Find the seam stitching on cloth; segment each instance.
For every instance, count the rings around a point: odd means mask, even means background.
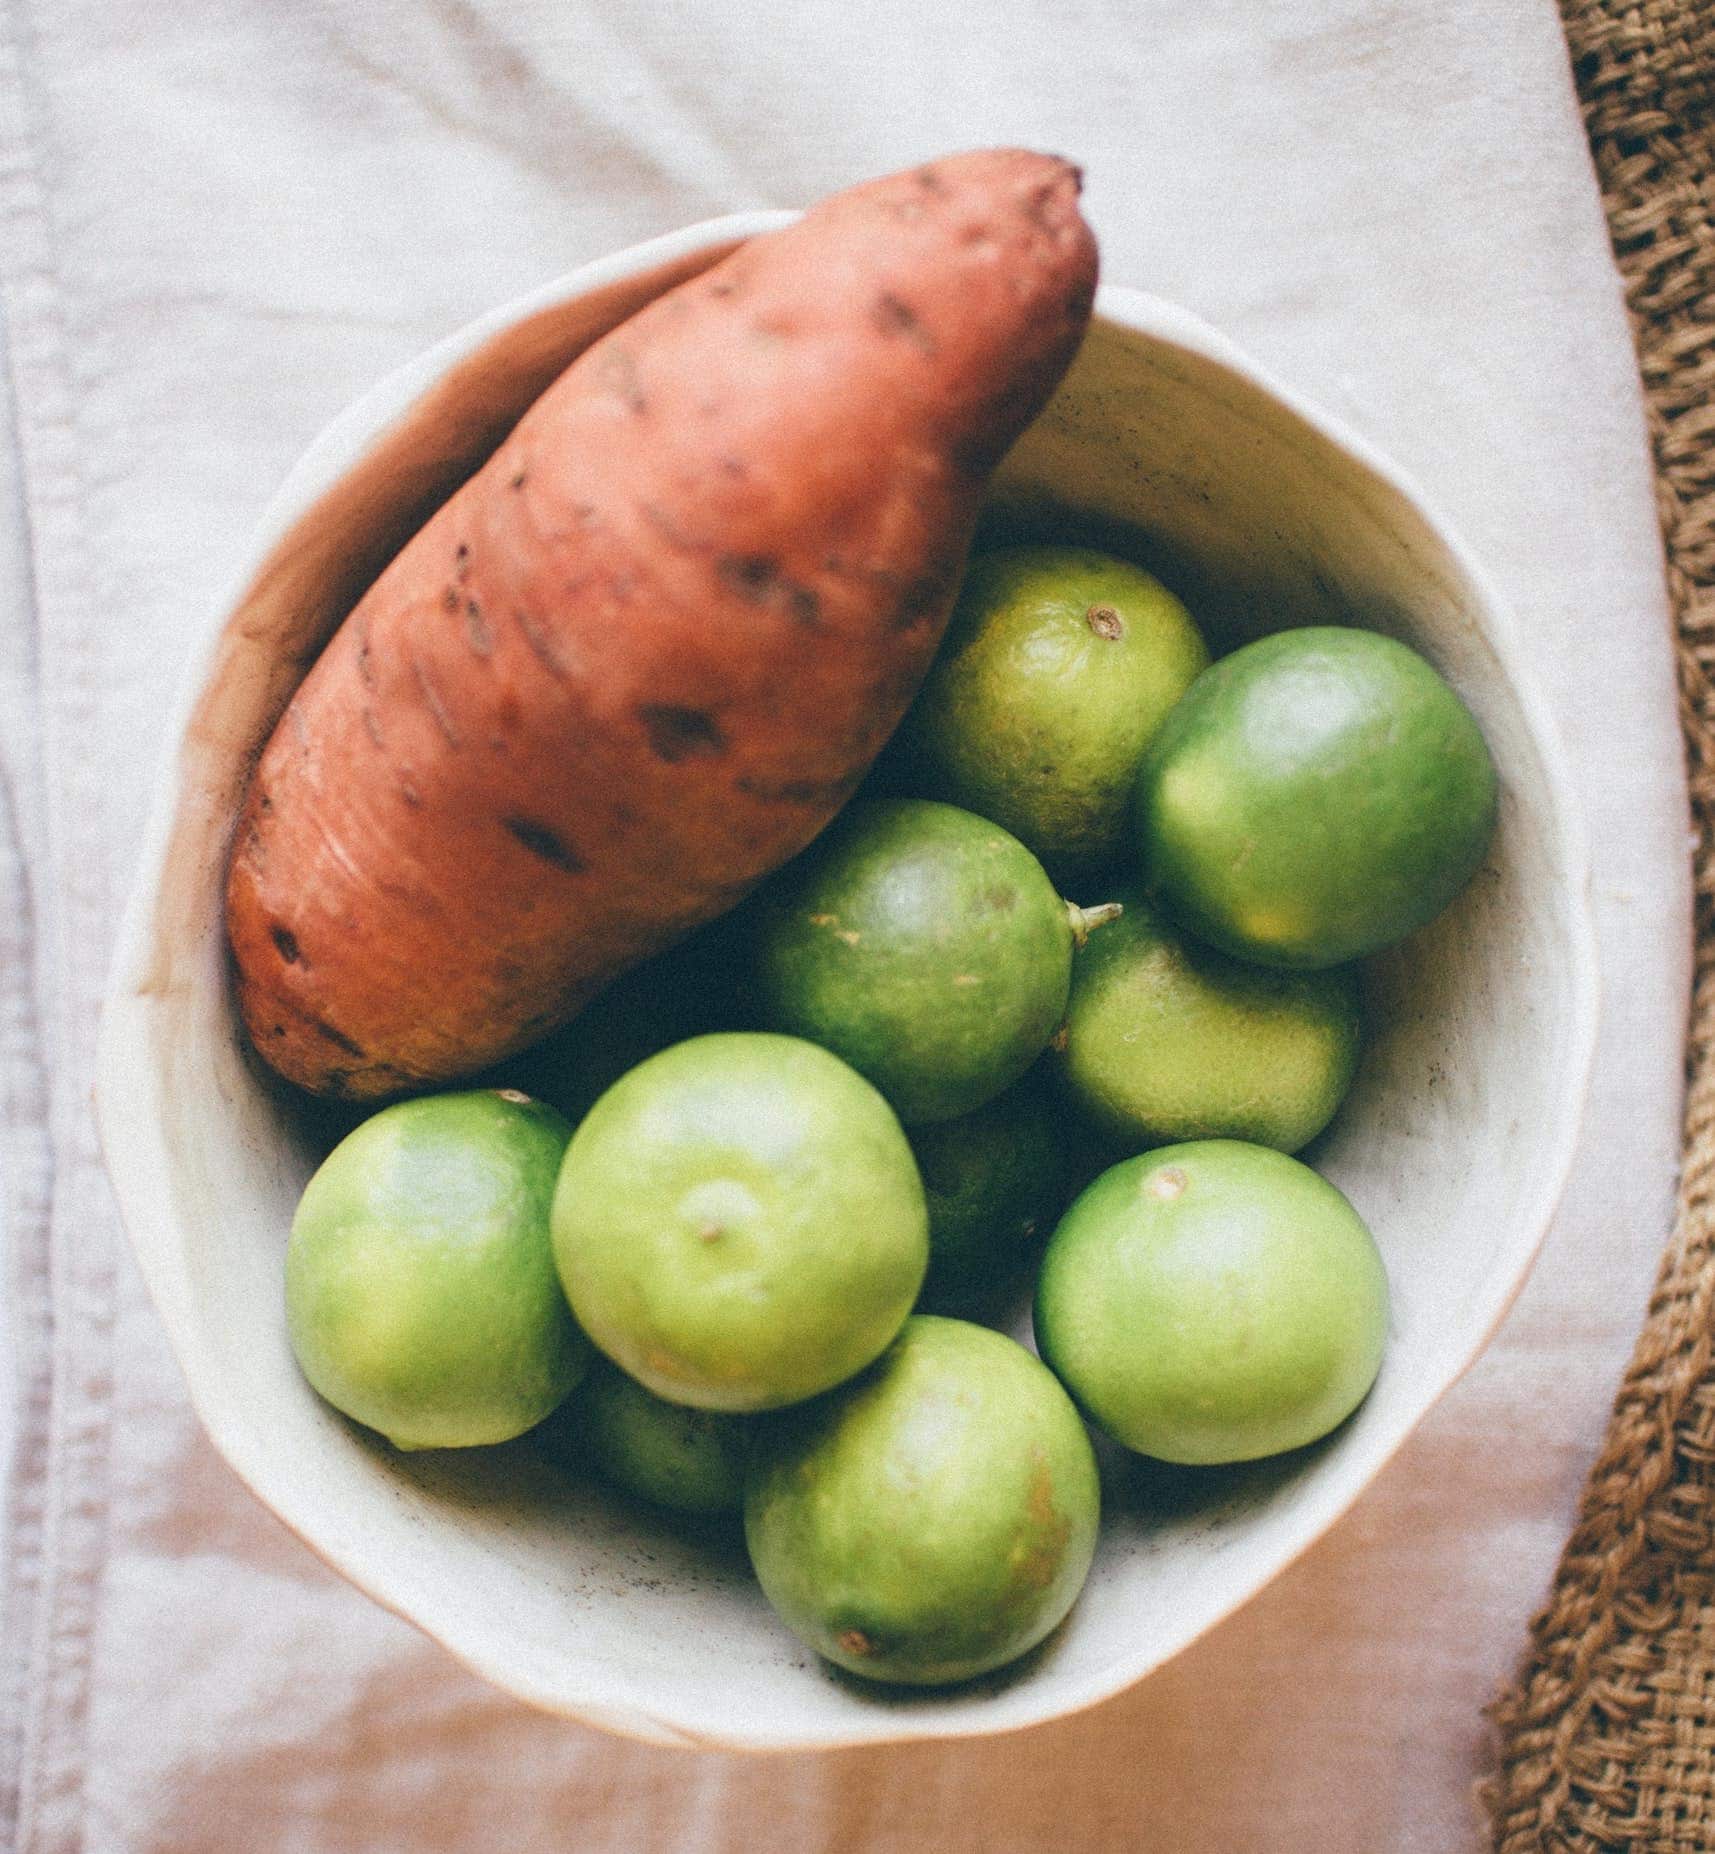
[[[58,599],[75,611],[89,578],[86,511],[68,330],[70,293],[54,271],[43,106],[31,83],[30,57],[35,41],[24,0],[8,0],[7,26],[0,40],[0,81],[15,106],[0,179],[0,213],[8,230],[0,252],[38,646],[38,715],[44,798],[34,955],[38,1038],[46,1066],[50,1149],[73,1162],[53,1172],[32,1268],[50,1298],[45,1351],[35,1362],[24,1358],[30,1328],[15,1336],[36,1394],[20,1414],[13,1526],[21,1513],[28,1538],[21,1577],[8,1581],[6,1614],[24,1625],[10,1650],[20,1704],[2,1743],[15,1760],[0,1799],[12,1813],[10,1846],[19,1854],[76,1854],[83,1845],[83,1777],[95,1595],[105,1558],[112,1381],[110,1354],[116,1277],[80,1051],[92,1032],[96,1013],[69,988],[66,949],[86,943],[65,918],[79,912],[79,883],[54,880],[64,835],[56,827],[55,784],[72,818],[98,815],[101,794],[87,790],[76,747],[80,729],[93,723],[91,690],[75,641],[63,647],[63,677],[57,676],[51,614]],[[84,926],[99,926],[100,897]]]

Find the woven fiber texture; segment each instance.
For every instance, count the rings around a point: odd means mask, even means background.
[[[1519,1680],[1494,1705],[1499,1762],[1484,1791],[1499,1854],[1594,1854],[1594,1850],[1715,1851],[1715,0],[1563,0],[1567,33],[1614,246],[1628,292],[1650,415],[1669,577],[1696,830],[1697,933],[1683,1167],[1677,1226],[1548,1603],[1534,1621]]]

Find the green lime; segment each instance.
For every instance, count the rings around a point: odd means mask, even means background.
[[[766,1022],[781,1031],[811,1039],[836,1052],[879,1088],[907,1124],[967,1114],[1021,1078],[1061,1021],[1068,993],[1077,910],[1069,910],[1035,858],[1007,831],[967,811],[929,800],[861,800],[778,879],[758,909],[757,998]]]
[[[1210,657],[1185,607],[1146,571],[1086,547],[1036,545],[1002,549],[973,558],[949,624],[945,642],[902,729],[902,751],[921,765],[933,792],[1005,826],[1059,876],[1087,874],[1117,861],[1129,841],[1131,803],[1140,764],[1156,730]]]
[[[1420,655],[1390,638],[1359,629],[1316,627],[1266,636],[1223,659],[1197,680],[1154,739],[1137,788],[1138,833],[1150,889],[1189,931],[1238,957],[1283,967],[1321,968],[1372,953],[1424,925],[1451,901],[1482,862],[1497,809],[1495,772],[1477,723],[1452,689]]]
[[[784,1405],[828,1389],[871,1362],[892,1339],[916,1298],[927,1261],[927,1213],[912,1152],[894,1114],[876,1091],[836,1056],[798,1039],[758,1033],[725,1033],[690,1039],[643,1062],[603,1095],[576,1131],[566,1154],[553,1204],[553,1252],[578,1321],[602,1351],[660,1398],[709,1409],[741,1413]]]
[[[1341,1423],[1364,1398],[1381,1364],[1389,1300],[1383,1264],[1369,1231],[1339,1191],[1301,1163],[1269,1148],[1224,1139],[1169,1146],[1114,1165],[1075,1201],[1050,1240],[1038,1285],[1034,1326],[1043,1357],[1095,1422],[1126,1447],[1175,1463],[1210,1464],[1254,1459],[1307,1445]]]
[[[590,1350],[574,1323],[556,1277],[549,1239],[549,1208],[570,1128],[555,1110],[516,1094],[482,1091],[423,1097],[382,1109],[341,1141],[310,1180],[294,1217],[285,1264],[288,1330],[307,1380],[327,1402],[408,1450],[504,1442],[534,1426],[560,1403],[586,1368]]]
[[[604,1359],[598,1359],[553,1424],[568,1445],[583,1455],[609,1481],[644,1500],[674,1510],[698,1514],[736,1513],[741,1509],[748,1419],[670,1403],[658,1398]]]
[[[1043,1639],[1067,1613],[1085,1582],[1096,1542],[1100,1494],[1091,1442],[1067,1394],[1037,1360],[1002,1333],[960,1321],[917,1315],[872,1370],[828,1397],[757,1425],[746,1483],[745,1526],[751,1558],[764,1592],[790,1629],[818,1653],[850,1671],[881,1681],[937,1684],[964,1680],[1006,1664]]]
[[[913,1128],[909,1136],[922,1179],[928,1208],[930,1263],[918,1307],[927,1312],[967,1312],[989,1307],[1019,1280],[1066,1200],[1067,1163],[1051,1097],[1032,1076],[966,1116]]]
[[[1076,956],[1066,1026],[1054,1043],[1056,1071],[1071,1098],[1122,1151],[1186,1140],[1232,1137],[1293,1152],[1320,1132],[1334,1115],[1354,1076],[1362,1032],[1357,970],[1350,966],[1306,973],[1246,966],[1182,936],[1135,894],[1126,894],[1122,918],[1093,937]]]

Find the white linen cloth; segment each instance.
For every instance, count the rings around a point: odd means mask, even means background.
[[[0,447],[0,1190],[17,1392],[0,1703],[0,1843],[26,1854],[329,1854],[510,1848],[803,1854],[1111,1849],[1357,1854],[1475,1848],[1479,1708],[1513,1660],[1566,1530],[1670,1222],[1688,944],[1685,805],[1651,487],[1633,359],[1552,0],[966,0],[947,8],[894,0],[173,0],[0,0],[0,272],[12,406]],[[1344,1523],[1246,1610],[1150,1681],[1094,1711],[1008,1740],[760,1760],[643,1748],[534,1715],[486,1688],[327,1572],[248,1497],[203,1442],[115,1224],[86,1109],[96,1006],[171,692],[263,502],[308,437],[377,375],[482,309],[600,252],[721,210],[792,203],[939,151],[1000,140],[1055,148],[1083,161],[1107,275],[1182,300],[1393,453],[1449,512],[1514,601],[1577,764],[1595,850],[1607,1017],[1581,1162],[1531,1287],[1491,1350]]]

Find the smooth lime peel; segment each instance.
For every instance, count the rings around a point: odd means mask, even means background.
[[[1308,1445],[1344,1421],[1366,1396],[1380,1366],[1389,1318],[1386,1273],[1372,1236],[1339,1190],[1308,1168],[1273,1149],[1223,1139],[1164,1147],[1111,1167],[1077,1199],[1050,1240],[1038,1286],[1035,1324],[1041,1354],[1095,1422],[1128,1448],[1169,1462],[1205,1465],[1251,1460]]]
[[[1016,836],[1060,879],[1083,878],[1117,863],[1129,844],[1131,801],[1139,767],[1155,731],[1210,657],[1185,607],[1148,572],[1110,555],[1085,547],[1039,545],[999,549],[973,558],[949,625],[946,641],[901,731],[903,761],[919,770],[928,790],[995,821]]]
[[[1125,894],[1123,916],[1077,953],[1065,1030],[1052,1044],[1054,1070],[1069,1098],[1120,1152],[1193,1139],[1236,1138],[1293,1152],[1324,1130],[1352,1084],[1363,1038],[1358,974],[1352,966],[1300,973],[1247,965],[1188,939],[1135,891]]]
[[[1069,909],[1034,856],[1006,830],[966,810],[926,799],[857,802],[769,892],[758,908],[757,994],[770,1026],[833,1049],[881,1090],[907,1125],[949,1119],[973,1111],[1021,1078],[1063,1019],[1076,936],[1100,930],[1103,909]]]
[[[1005,1335],[957,1320],[915,1315],[873,1369],[824,1399],[758,1423],[746,1484],[745,1528],[752,1561],[767,1598],[790,1628],[822,1656],[867,1679],[924,1685],[963,1681],[1008,1663],[1042,1640],[1063,1619],[1084,1584],[1095,1549],[1100,1495],[1091,1442],[1065,1390],[1036,1359]]]
[[[1446,908],[1480,865],[1494,830],[1497,775],[1477,723],[1446,681],[1416,651],[1377,632],[1316,626],[1267,636],[1221,660],[1198,678],[1155,737],[1140,775],[1136,804],[1138,838],[1150,892],[1193,935],[1238,958],[1293,969],[1320,969],[1366,956],[1414,932]]]
[[[338,1145],[309,1182],[295,1215],[285,1261],[288,1331],[299,1365],[316,1391],[338,1409],[406,1449],[465,1447],[511,1440],[547,1416],[576,1384],[591,1356],[558,1287],[549,1237],[549,1210],[570,1127],[555,1110],[519,1095],[480,1090],[402,1102],[373,1115]]]
[[[626,1373],[667,1401],[731,1413],[775,1408],[825,1391],[870,1363],[894,1337],[918,1293],[928,1259],[928,1222],[921,1183],[900,1123],[878,1092],[835,1055],[801,1039],[761,1033],[721,1033],[682,1042],[637,1066],[597,1101],[568,1147],[552,1208],[553,1247],[564,1289],[583,1329]]]

